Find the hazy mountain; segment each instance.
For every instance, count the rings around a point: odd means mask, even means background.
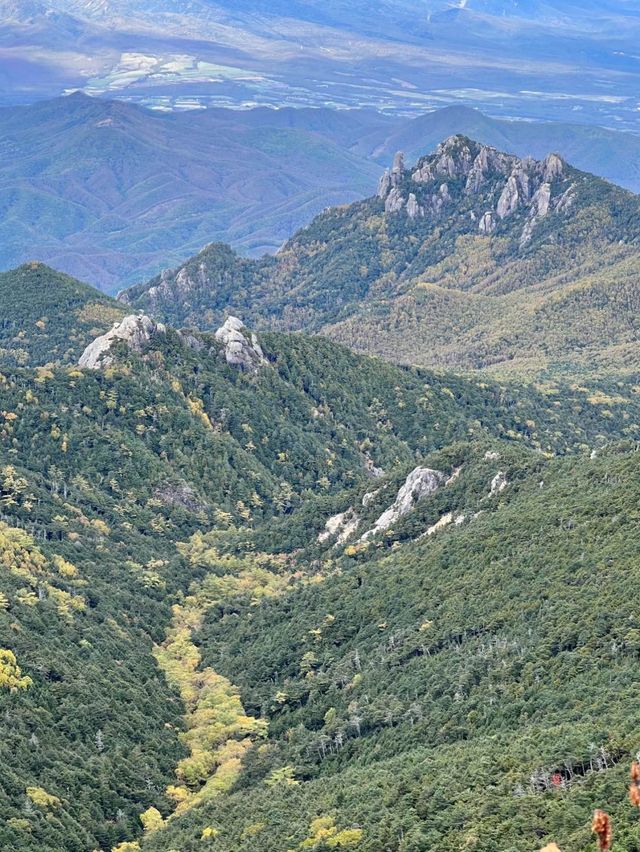
[[[636,90],[640,20],[634,2],[613,0],[604,3],[528,2],[486,2],[482,0],[395,0],[274,3],[195,0],[187,4],[169,0],[103,0],[32,0],[26,3],[4,0],[0,4],[1,96],[6,104],[61,94],[64,89],[81,88],[89,93],[115,95],[164,106],[251,104],[368,106],[413,115],[450,102],[476,105],[503,115],[568,120],[579,114],[586,122],[637,127]]]
[[[377,114],[346,114],[338,120],[317,112],[294,114],[263,111],[248,121],[231,111],[181,115],[155,113],[121,102],[107,102],[78,95],[25,107],[0,109],[0,147],[4,154],[0,168],[0,208],[2,213],[0,267],[7,268],[31,258],[50,262],[69,273],[114,290],[126,283],[146,277],[168,264],[177,263],[213,239],[226,239],[242,250],[257,254],[277,249],[292,232],[325,207],[365,196],[377,179],[380,167],[347,150],[352,138],[385,122]],[[315,131],[318,124],[326,124],[327,134]]]
[[[506,154],[458,135],[443,142],[435,152],[408,168],[399,155],[383,177],[377,197],[327,211],[291,238],[276,256],[258,261],[242,260],[226,247],[214,243],[186,264],[122,293],[123,301],[175,323],[215,326],[229,310],[262,326],[320,331],[361,350],[408,364],[527,371],[570,365],[585,370],[600,362],[637,367],[637,283],[640,272],[640,198],[567,164],[554,154],[539,162]]]

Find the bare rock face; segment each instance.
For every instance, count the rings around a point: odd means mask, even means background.
[[[421,208],[417,201],[416,197],[414,193],[410,193],[406,204],[406,208],[407,214],[411,220],[413,219],[421,213]]]
[[[400,518],[408,513],[415,505],[420,500],[435,493],[447,480],[446,474],[429,468],[416,467],[408,476],[398,493],[394,502],[376,521],[374,527],[363,535],[361,540],[365,540],[387,529]]]
[[[268,363],[259,344],[257,337],[254,333],[249,333],[241,320],[230,315],[225,322],[215,333],[215,338],[224,345],[224,357],[229,365],[248,371],[254,371]]]
[[[391,173],[392,176],[402,176],[404,173],[404,152],[399,151],[395,154],[392,166]]]
[[[534,229],[538,221],[546,217],[550,209],[551,195],[551,183],[545,182],[535,192],[531,202],[528,218],[523,229],[519,245],[523,246],[530,240]]]
[[[390,174],[389,169],[385,169],[385,171],[379,180],[377,193],[378,197],[385,200],[391,188],[391,178]]]
[[[403,209],[405,205],[405,200],[397,187],[392,187],[385,201],[385,213],[396,213]]]
[[[564,172],[564,161],[556,154],[551,153],[546,157],[542,164],[543,179],[545,182],[549,182],[558,177],[562,176]]]
[[[487,235],[491,234],[495,230],[496,226],[494,215],[492,211],[488,211],[483,214],[480,220],[479,224],[478,229],[482,234]]]
[[[155,336],[166,334],[166,327],[162,324],[156,322],[146,315],[130,315],[115,323],[112,329],[89,344],[79,359],[79,366],[88,369],[97,369],[110,366],[115,360],[111,353],[112,345],[123,340],[132,352],[140,353]]]
[[[318,542],[322,543],[337,535],[335,544],[343,544],[358,528],[360,521],[353,508],[349,508],[344,512],[334,515],[328,519],[323,530],[319,534],[317,538]]]
[[[506,488],[508,484],[508,480],[505,472],[499,471],[493,478],[490,485],[490,495],[494,496],[502,492]]]
[[[517,177],[512,174],[508,179],[504,187],[497,204],[496,211],[499,218],[502,219],[514,212],[519,205],[520,199]]]

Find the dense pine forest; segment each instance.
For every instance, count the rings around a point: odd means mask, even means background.
[[[400,367],[352,353],[321,337],[261,333],[262,360],[249,368],[232,363],[219,335],[159,328],[138,348],[116,340],[109,364],[97,369],[77,367],[82,347],[122,315],[121,306],[37,264],[4,276],[18,309],[4,322],[0,426],[0,592],[2,764],[0,846],[18,850],[147,850],[423,849],[534,850],[553,838],[566,850],[587,848],[590,810],[603,803],[615,814],[617,849],[637,850],[638,822],[622,791],[630,759],[640,747],[634,722],[638,650],[635,597],[639,398],[635,379],[628,375],[576,383],[508,384]],[[413,469],[433,471],[439,485],[384,528],[376,526]]]

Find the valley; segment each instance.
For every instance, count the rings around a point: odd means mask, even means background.
[[[31,286],[41,299],[3,338],[18,336],[28,367],[3,359],[0,547],[3,563],[0,623],[24,686],[1,691],[3,762],[12,766],[3,789],[0,841],[5,848],[151,850],[329,848],[457,849],[473,840],[476,849],[536,849],[534,838],[557,838],[571,850],[587,843],[590,808],[611,801],[621,848],[632,848],[635,825],[617,792],[638,744],[635,728],[635,496],[640,407],[634,378],[618,376],[540,387],[400,367],[353,353],[321,337],[267,332],[254,336],[238,320],[213,333],[181,332],[136,315],[111,326],[123,306],[38,264],[14,272],[8,289],[22,306]],[[95,326],[44,364],[42,339],[64,340],[87,313]],[[27,334],[36,314],[46,318],[46,327]],[[65,287],[74,308],[56,310]]]

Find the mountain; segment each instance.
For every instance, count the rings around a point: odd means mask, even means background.
[[[0,203],[2,212],[0,265],[5,268],[35,258],[102,287],[112,290],[156,272],[167,263],[179,263],[213,238],[231,241],[239,249],[256,254],[277,249],[292,232],[325,207],[364,197],[381,172],[378,166],[347,150],[352,136],[385,124],[383,117],[365,112],[334,118],[324,112],[260,110],[248,119],[234,111],[213,111],[202,114],[174,115],[148,111],[133,105],[75,95],[33,105],[0,110],[0,145],[5,154],[0,169]],[[317,132],[319,124],[327,127],[326,133]]]
[[[327,207],[365,198],[371,193],[383,168],[397,150],[406,150],[408,162],[447,137],[459,133],[521,156],[542,157],[554,150],[576,166],[637,191],[640,187],[640,136],[583,125],[498,120],[464,107],[445,108],[413,119],[386,116],[370,110],[294,109],[211,109],[169,113],[117,101],[107,101],[78,94],[21,107],[0,108],[0,148],[5,154],[0,167],[0,268],[10,268],[34,258],[112,292],[157,274],[164,267],[177,265],[212,241],[228,242],[242,254],[255,256],[277,251],[292,234]]]
[[[640,191],[640,137],[632,133],[575,123],[495,119],[477,110],[461,106],[443,108],[405,121],[393,129],[390,135],[381,142],[376,143],[364,137],[364,144],[374,144],[372,153],[376,161],[386,165],[398,150],[402,150],[408,162],[418,160],[425,151],[433,149],[444,139],[457,134],[461,134],[487,145],[524,157],[542,159],[551,151],[558,153],[568,162],[580,169],[599,176],[635,192]]]
[[[638,129],[636,86],[640,21],[635,3],[630,0],[585,3],[467,0],[426,0],[418,5],[410,0],[262,2],[195,0],[186,5],[172,0],[0,0],[0,48],[2,55],[0,97],[5,105],[33,101],[75,89],[177,109],[193,106],[364,106],[410,116],[447,104],[475,106],[509,116],[573,122],[578,115],[586,123]]]
[[[400,154],[383,177],[376,197],[325,212],[291,238],[275,257],[252,262],[238,258],[226,247],[214,243],[186,264],[120,294],[121,301],[178,325],[216,325],[228,310],[262,327],[319,331],[354,348],[403,363],[443,367],[538,373],[545,370],[637,367],[637,277],[640,270],[638,196],[577,170],[553,154],[540,161],[521,159],[457,135],[407,169]]]
[[[638,648],[634,603],[640,405],[634,378],[611,377],[539,387],[404,368],[353,353],[323,337],[252,332],[231,316],[215,333],[172,329],[137,313],[103,325],[79,357],[67,347],[52,358],[35,336],[24,335],[31,366],[16,366],[1,353],[0,586],[0,758],[5,769],[0,796],[0,847],[61,852],[198,849],[210,844],[227,852],[313,848],[396,849],[534,849],[551,836],[569,848],[586,846],[591,808],[606,805],[615,816],[617,845],[632,852],[636,822],[619,802],[629,760],[639,746],[633,715]],[[18,327],[45,310],[52,341],[75,336],[77,303],[120,311],[121,305],[41,266],[12,272],[12,300],[2,315]],[[56,310],[57,285],[70,299]],[[31,314],[24,306],[41,294]]]

